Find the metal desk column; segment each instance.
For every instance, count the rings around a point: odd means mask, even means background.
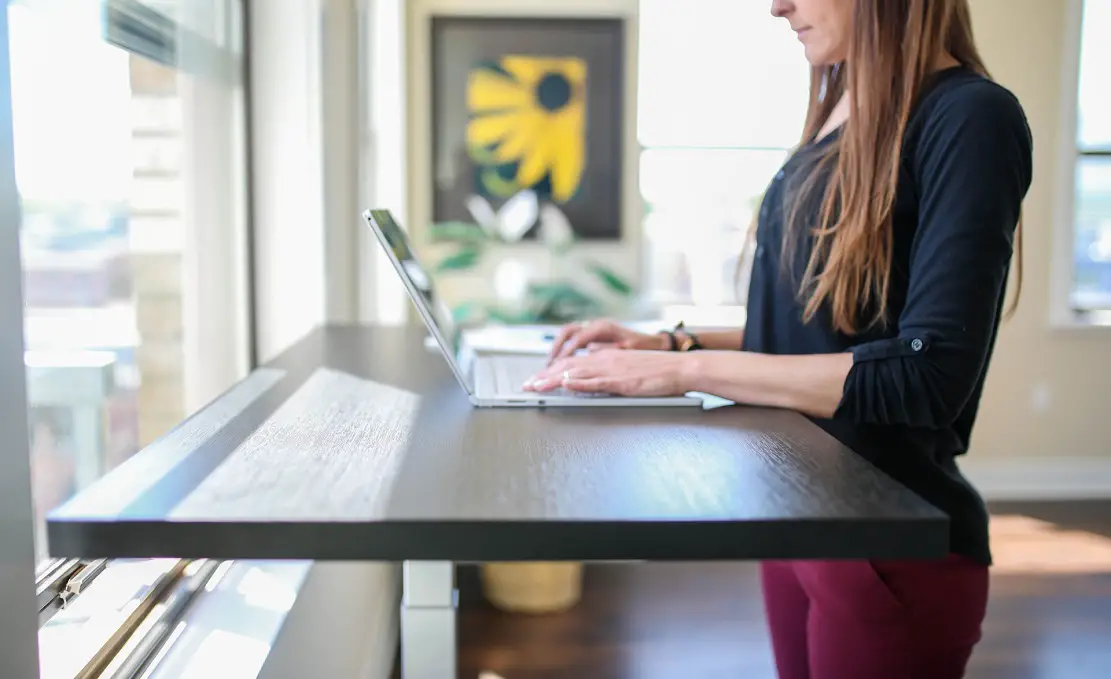
[[[401,625],[401,679],[456,679],[456,620],[457,594],[454,584],[454,563],[449,561],[440,562],[406,561],[403,565],[403,594],[400,613]]]

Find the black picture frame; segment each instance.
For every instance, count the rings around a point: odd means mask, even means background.
[[[500,75],[511,75],[502,68],[506,56],[563,60],[585,65],[585,77],[576,90],[585,98],[581,136],[582,168],[573,196],[565,199],[571,173],[563,171],[558,181],[554,167],[534,188],[563,211],[580,241],[614,241],[622,239],[626,94],[626,20],[619,17],[537,17],[437,16],[431,18],[431,150],[432,214],[434,222],[473,221],[465,202],[468,196],[479,192],[497,210],[525,173],[519,171],[529,160],[478,162],[468,140],[468,124],[488,112],[477,113],[468,106],[468,83],[475,69],[490,69]],[[503,179],[510,183],[498,193],[490,191],[490,185]],[[525,239],[536,238],[535,224],[525,235]],[[546,106],[551,100],[537,97]]]

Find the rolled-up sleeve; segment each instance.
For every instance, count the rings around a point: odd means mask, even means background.
[[[996,331],[1022,202],[1031,183],[1032,143],[1022,108],[1009,92],[987,81],[973,84],[938,106],[927,119],[908,158],[918,201],[918,225],[912,242],[907,297],[897,320],[897,336],[853,347],[853,363],[835,416],[860,423],[935,428],[948,426],[958,418],[979,383]]]

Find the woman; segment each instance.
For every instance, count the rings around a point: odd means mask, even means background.
[[[957,469],[953,458],[966,452],[1002,310],[1021,206],[1031,181],[1032,143],[1022,107],[1006,89],[990,81],[974,44],[967,0],[774,0],[771,13],[789,21],[812,67],[810,103],[801,144],[768,187],[758,217],[745,329],[728,332],[639,334],[608,321],[569,326],[557,337],[550,366],[525,386],[532,390],[566,389],[648,397],[705,391],[745,404],[793,409],[806,415],[829,433],[951,516],[951,555],[929,562],[776,562],[761,566],[776,663],[781,679],[948,679],[961,676],[980,634],[988,595],[988,516],[982,500]],[[624,349],[577,352],[602,345]]]

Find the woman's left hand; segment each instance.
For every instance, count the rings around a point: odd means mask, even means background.
[[[644,396],[661,397],[682,395],[690,391],[687,387],[692,357],[688,354],[652,351],[605,349],[596,352],[559,359],[532,378],[524,387],[527,391],[546,392],[561,388],[579,392],[608,394],[624,396]]]

